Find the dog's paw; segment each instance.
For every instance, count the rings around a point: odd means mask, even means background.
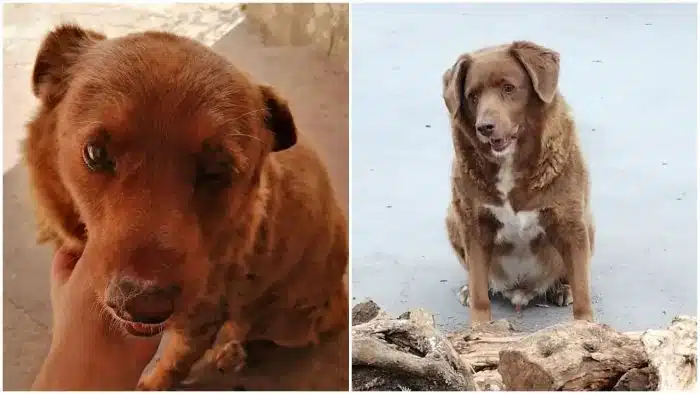
[[[220,373],[239,372],[243,369],[246,363],[246,355],[245,350],[241,343],[237,341],[230,341],[215,350],[214,361],[217,369]]]
[[[142,377],[139,381],[136,388],[137,391],[166,391],[171,389],[172,383],[166,374],[154,372]]]
[[[468,307],[470,302],[469,289],[468,285],[463,285],[460,289],[457,294],[458,299],[461,304],[466,307]]]
[[[465,285],[461,287],[459,291],[457,293],[458,300],[463,306],[468,307],[470,306],[470,301],[469,288],[468,284],[465,284]],[[494,290],[490,288],[488,290],[488,295],[489,299],[490,299],[496,294]]]
[[[571,288],[569,284],[558,284],[550,291],[549,296],[549,300],[552,304],[563,307],[573,304],[573,299],[572,292]]]

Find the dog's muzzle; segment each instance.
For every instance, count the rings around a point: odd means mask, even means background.
[[[107,293],[106,304],[114,315],[124,324],[129,332],[135,335],[154,335],[161,331],[164,324],[174,312],[176,300],[181,293],[181,287],[173,285],[166,287],[155,285],[151,281],[143,282],[128,278],[122,278],[110,287]]]

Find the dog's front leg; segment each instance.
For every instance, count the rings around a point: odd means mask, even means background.
[[[593,321],[593,316],[590,291],[590,279],[589,272],[591,253],[589,230],[583,221],[576,220],[572,221],[561,221],[557,222],[555,232],[558,239],[557,245],[566,266],[567,280],[571,288],[573,299],[573,311],[574,319],[581,320]]]
[[[170,337],[159,360],[155,364],[152,371],[141,379],[137,387],[138,390],[151,391],[160,391],[173,389],[185,379],[189,373],[191,368],[212,346],[219,330],[223,323],[222,306],[203,305],[196,309],[197,313],[187,316],[182,325],[178,324],[169,331]]]
[[[472,325],[491,321],[491,305],[488,292],[489,288],[489,268],[490,260],[483,246],[477,242],[473,242],[467,247],[468,281],[468,288],[470,300],[469,305]]]
[[[245,365],[246,355],[243,344],[248,328],[241,325],[232,320],[227,320],[221,327],[219,333],[219,339],[221,343],[212,349],[214,355],[213,358],[215,365],[219,372],[224,373],[231,371],[236,372],[240,372]]]

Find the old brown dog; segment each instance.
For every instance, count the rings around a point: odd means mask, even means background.
[[[32,76],[33,92],[40,100],[40,108],[29,125],[24,149],[39,220],[40,239],[81,254],[80,264],[89,264],[93,276],[90,284],[104,310],[127,334],[149,336],[168,330],[172,336],[153,372],[140,380],[140,389],[167,389],[176,386],[210,347],[218,333],[227,343],[212,353],[220,369],[236,369],[244,366],[244,342],[262,338],[290,348],[318,342],[320,335],[347,326],[348,300],[342,277],[348,264],[347,221],[335,198],[327,173],[317,154],[299,138],[288,104],[268,86],[258,85],[222,57],[194,41],[166,33],[148,32],[112,39],[74,25],[62,25],[48,34],[38,52]]]
[[[558,305],[568,305],[573,301],[574,319],[593,320],[588,272],[594,243],[594,224],[589,202],[589,177],[569,107],[558,90],[559,53],[531,42],[519,41],[462,55],[443,75],[443,97],[450,115],[455,153],[452,169],[452,197],[446,219],[448,237],[461,263],[469,273],[468,284],[460,291],[463,302],[469,305],[473,323],[489,321],[491,317],[489,292],[500,293],[510,300],[518,309],[539,295],[551,295]]]

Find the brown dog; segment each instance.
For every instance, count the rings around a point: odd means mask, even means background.
[[[51,241],[82,255],[80,263],[91,265],[91,286],[103,308],[127,334],[149,336],[168,329],[172,336],[154,370],[139,383],[141,389],[169,389],[179,383],[220,334],[229,342],[213,353],[220,369],[242,367],[245,341],[267,340],[289,348],[317,343],[321,334],[348,327],[348,302],[343,277],[348,262],[347,221],[334,196],[326,169],[315,152],[298,138],[294,121],[286,102],[269,87],[258,85],[216,53],[192,40],[165,33],[149,32],[112,39],[77,26],[67,25],[56,28],[45,39],[37,56],[32,76],[33,90],[41,103],[38,113],[29,124],[24,148],[39,219],[41,241]]]
[[[539,295],[552,292],[558,305],[569,305],[573,301],[573,314],[576,319],[592,320],[589,278],[589,261],[593,252],[594,228],[589,202],[589,178],[572,117],[565,101],[558,91],[559,53],[530,42],[520,42],[484,49],[460,56],[454,66],[443,74],[443,97],[450,115],[455,153],[452,170],[452,198],[446,218],[448,237],[461,263],[469,274],[469,283],[461,290],[463,302],[469,305],[473,323],[491,320],[489,291],[504,294],[518,309]]]

